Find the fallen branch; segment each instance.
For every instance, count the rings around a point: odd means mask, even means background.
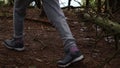
[[[41,50],[45,49],[47,46],[46,44],[45,46],[45,44],[42,40],[35,38],[33,40],[40,43],[42,46]]]
[[[70,7],[72,9],[83,8],[84,8],[84,6],[80,6],[76,7],[72,6],[64,6],[66,7],[62,7],[61,9],[65,9]]]
[[[51,24],[48,20],[42,19],[38,19],[26,17],[25,20],[36,22],[37,22],[47,25],[51,26]],[[3,18],[9,19],[13,19],[13,16],[12,15],[8,16],[0,15],[1,20]]]
[[[107,31],[111,33],[116,33],[114,34],[120,35],[120,24],[112,21],[107,18],[103,18],[99,16],[94,15],[90,16],[90,15],[86,13],[85,15],[84,13],[84,17],[88,20],[93,20],[95,24],[101,27]]]

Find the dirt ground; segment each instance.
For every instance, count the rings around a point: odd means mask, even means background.
[[[12,17],[6,16],[8,17],[4,17],[0,16],[0,68],[58,68],[56,64],[56,62],[64,56],[62,41],[59,35],[59,34],[54,27],[50,24],[46,18],[40,17],[39,18],[39,14],[38,10],[34,9],[30,9],[27,11],[27,15],[25,21],[25,26],[24,30],[25,36],[25,44],[26,50],[23,52],[18,52],[8,49],[4,47],[3,42],[4,40],[12,37],[13,31],[13,22]],[[85,22],[81,21],[81,17],[77,17],[77,15],[73,13],[70,13],[73,11],[68,11],[70,12],[65,12],[65,14],[68,19],[68,23],[70,26],[71,30],[73,34],[76,39],[78,46],[83,54],[85,55],[85,59],[84,60],[71,65],[67,68],[99,68],[101,64],[101,63],[105,62],[104,60],[112,55],[116,52],[114,45],[115,44],[113,39],[111,39],[112,41],[110,42],[106,41],[106,38],[102,38],[96,45],[94,41],[94,40],[96,32],[95,31],[94,26],[90,27],[86,27]],[[117,56],[112,59],[109,63],[105,64],[104,68],[120,68],[120,55],[118,54]],[[3,11],[7,11],[11,14],[8,15],[12,15],[12,8],[7,9]],[[89,20],[87,23],[91,23]],[[96,47],[96,48],[93,47],[97,46]],[[41,21],[42,19],[42,23]]]

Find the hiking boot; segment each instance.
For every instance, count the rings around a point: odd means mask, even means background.
[[[76,62],[82,60],[84,57],[77,48],[77,51],[76,48],[77,47],[72,47],[68,53],[66,53],[66,54],[64,58],[64,59],[58,61],[58,63],[57,63],[59,67],[67,67],[71,64]],[[71,51],[75,49],[76,51]]]
[[[8,49],[12,49],[18,51],[23,51],[25,48],[23,42],[24,41],[20,38],[14,38],[10,40],[9,39],[4,41],[5,48],[6,46]]]

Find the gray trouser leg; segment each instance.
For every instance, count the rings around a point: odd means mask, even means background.
[[[43,6],[46,13],[48,17],[48,18],[53,24],[57,29],[60,34],[60,35],[63,40],[65,46],[65,50],[69,49],[71,46],[76,46],[75,40],[74,37],[73,37],[69,27],[65,19],[65,17],[59,5],[59,0],[43,0]],[[32,0],[15,0],[14,15],[14,36],[18,38],[21,37],[23,37],[23,29],[24,25],[23,24],[26,12],[26,9],[30,2],[34,1]]]
[[[60,35],[63,40],[65,46],[65,50],[72,46],[76,46],[75,40],[73,36],[67,23],[64,15],[61,9],[59,4],[59,0],[43,0],[43,6],[48,18],[53,24],[57,29],[60,34]]]
[[[23,29],[24,25],[22,24],[24,24],[24,20],[26,13],[26,9],[30,2],[32,2],[32,0],[15,0],[14,4],[15,6],[14,5],[13,15],[14,13],[13,17],[14,25],[13,23],[14,27],[14,37],[19,38],[19,37],[23,37]]]

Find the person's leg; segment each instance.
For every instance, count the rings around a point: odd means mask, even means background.
[[[27,6],[34,0],[15,0],[14,5],[13,15],[14,13],[13,17],[14,27],[14,37],[19,38],[19,37],[23,37],[23,30],[24,24],[24,20],[26,13]]]
[[[80,55],[81,59],[82,59],[83,55],[82,58],[79,53],[78,55],[79,51],[79,49],[78,49],[74,38],[67,23],[64,15],[61,9],[59,4],[59,0],[43,0],[43,7],[49,20],[50,20],[57,29],[60,34],[60,35],[63,40],[65,48],[64,46],[64,48],[67,55],[67,57],[69,53],[69,57],[71,53],[74,52],[74,53],[77,52],[77,56],[78,58]],[[59,62],[62,66],[63,63],[63,66],[66,66],[68,62],[72,62],[73,58],[71,59],[72,58],[66,60],[65,58],[64,60]]]
[[[67,23],[65,19],[65,17],[59,5],[59,1],[57,0],[43,0],[43,7],[45,11],[48,18],[57,29],[60,34],[60,35],[63,40],[65,47],[65,49],[70,45],[72,44],[76,45],[75,42],[75,40],[73,36]],[[66,46],[67,44],[68,46]]]
[[[24,25],[22,24],[24,24],[24,20],[26,13],[27,6],[28,6],[31,1],[32,3],[32,0],[15,0],[14,3],[13,17],[13,21],[14,31],[14,36],[12,40],[5,40],[4,43],[7,48],[12,49],[19,51],[25,50],[24,49],[23,36],[23,29]]]

